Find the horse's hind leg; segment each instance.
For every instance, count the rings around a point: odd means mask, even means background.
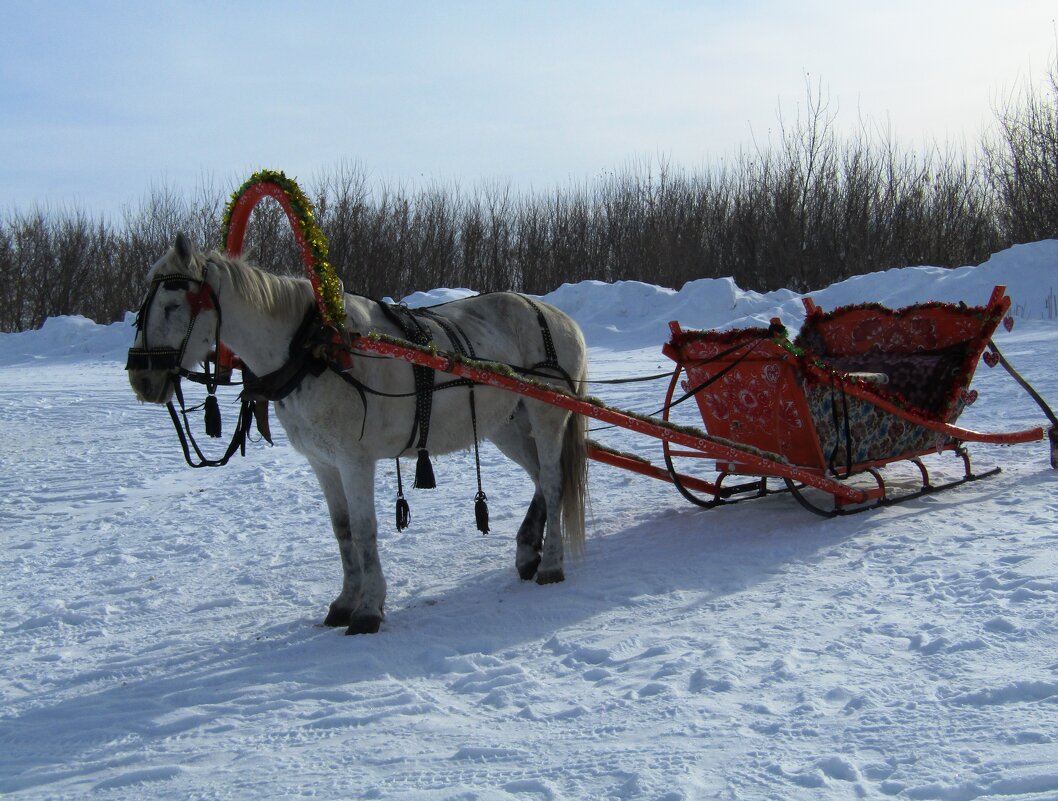
[[[538,487],[539,463],[524,403],[519,402],[507,423],[488,435],[492,442],[509,458],[524,469],[533,481],[535,489],[533,498],[518,531],[517,542],[516,567],[522,580],[532,579],[536,574],[541,558],[547,512],[546,502]]]
[[[537,489],[517,534],[517,551],[516,564],[520,577],[524,580],[529,580],[536,575],[540,563],[547,515],[546,502],[542,494]]]
[[[518,534],[517,568],[522,579],[534,578],[541,584],[560,582],[564,579],[563,564],[564,551],[561,508],[563,479],[562,470],[563,434],[568,413],[556,407],[534,402],[519,402],[509,423],[489,436],[502,451],[531,475],[536,485],[534,497]]]
[[[551,460],[548,453],[541,456],[541,467],[539,483],[540,493],[545,503],[546,534],[540,554],[540,561],[536,574],[537,584],[560,583],[565,578],[563,569],[564,547],[561,518],[561,491],[562,481],[561,470],[557,457]]]
[[[578,473],[583,473],[583,426],[580,418],[571,418],[569,413],[557,407],[541,403],[528,404],[528,413],[539,466],[537,488],[545,503],[546,528],[536,580],[539,585],[564,581],[565,523],[570,522],[574,548],[582,546],[582,527],[570,513],[576,509],[577,515],[582,514],[582,497],[578,490],[582,482],[577,479]],[[571,497],[563,498],[568,489]],[[569,476],[564,475],[567,468],[571,471]]]

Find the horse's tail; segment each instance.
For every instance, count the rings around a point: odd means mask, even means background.
[[[568,417],[565,429],[561,456],[562,478],[562,496],[561,509],[563,530],[570,553],[575,559],[584,555],[586,534],[585,518],[588,496],[586,446],[587,440],[587,426],[585,416],[572,412]],[[583,370],[580,379],[582,387],[587,371]]]

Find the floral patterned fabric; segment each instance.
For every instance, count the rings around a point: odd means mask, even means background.
[[[841,476],[848,467],[869,462],[882,462],[931,452],[949,445],[953,442],[952,438],[911,423],[864,400],[844,394],[840,389],[813,382],[806,387],[806,394],[826,466]],[[848,418],[848,437],[852,452],[850,461],[846,446],[846,409]]]

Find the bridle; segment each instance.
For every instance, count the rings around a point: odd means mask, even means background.
[[[182,367],[183,358],[197,319],[204,310],[215,310],[218,318],[216,333],[218,341],[221,322],[220,306],[215,291],[205,280],[182,274],[164,274],[153,278],[148,292],[137,314],[134,324],[136,329],[142,336],[142,348],[129,348],[126,370],[160,370],[168,372],[176,381],[181,376],[188,377],[201,376]],[[159,289],[164,286],[168,290],[186,289],[186,296],[190,309],[190,320],[178,348],[151,348],[147,338],[147,318]],[[191,289],[191,285],[195,285],[197,289]]]
[[[217,318],[214,353],[219,352],[221,321],[222,317],[219,301],[213,287],[203,278],[176,273],[155,276],[133,324],[142,337],[142,348],[129,348],[126,370],[144,370],[165,371],[179,405],[179,414],[171,399],[166,405],[180,441],[185,460],[190,467],[212,467],[225,465],[237,450],[245,453],[245,441],[254,416],[255,402],[245,396],[241,398],[239,418],[227,449],[219,459],[210,459],[203,454],[192,433],[180,383],[181,377],[205,385],[208,394],[204,403],[207,435],[218,438],[221,434],[220,413],[215,393],[219,383],[232,384],[230,380],[220,380],[219,369],[210,370],[209,356],[204,360],[204,371],[196,372],[182,366],[186,350],[199,316],[205,311],[215,311]],[[160,287],[173,291],[184,290],[191,314],[187,327],[178,347],[151,347],[147,337],[148,317]],[[192,448],[198,461],[191,458]]]

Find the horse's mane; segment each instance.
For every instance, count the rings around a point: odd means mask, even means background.
[[[251,306],[270,314],[287,315],[302,314],[313,295],[310,282],[306,279],[274,275],[242,259],[232,259],[215,251],[203,257],[224,273],[232,283],[235,289]]]

